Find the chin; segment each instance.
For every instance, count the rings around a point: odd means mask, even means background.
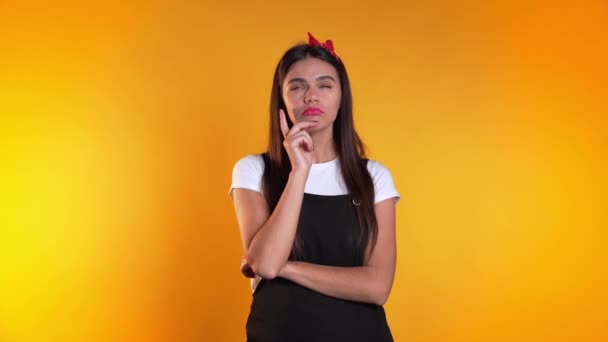
[[[300,115],[299,121],[320,121],[320,117],[317,115],[310,116],[306,116],[302,115],[301,117]]]
[[[320,123],[318,125],[309,129],[309,132],[318,132],[326,130],[328,128],[326,124]]]

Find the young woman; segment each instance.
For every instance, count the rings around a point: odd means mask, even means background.
[[[233,199],[244,251],[241,272],[252,279],[253,299],[246,327],[248,341],[393,341],[382,305],[388,300],[396,268],[395,207],[399,197],[388,169],[378,162],[366,159],[363,143],[354,129],[351,90],[345,66],[335,52],[331,41],[321,43],[309,34],[309,43],[296,45],[287,50],[276,67],[271,93],[270,110],[270,129],[268,149],[264,154],[245,156],[234,165],[230,194]]]

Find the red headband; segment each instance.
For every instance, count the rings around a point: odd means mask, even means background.
[[[309,45],[314,46],[318,46],[323,48],[328,51],[331,55],[339,61],[340,60],[338,56],[336,54],[334,50],[333,43],[331,40],[326,40],[325,44],[320,42],[309,32],[308,31],[309,41]]]

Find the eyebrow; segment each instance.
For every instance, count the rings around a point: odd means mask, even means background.
[[[320,80],[330,80],[334,82],[336,82],[334,78],[333,77],[328,75],[324,75],[317,78],[318,82]],[[305,79],[301,78],[293,78],[288,81],[288,85],[289,84],[297,82],[301,82],[305,83],[306,81]]]

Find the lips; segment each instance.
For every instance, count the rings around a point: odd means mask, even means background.
[[[319,115],[323,113],[323,112],[320,108],[316,107],[309,107],[301,114],[307,116],[315,115]]]

